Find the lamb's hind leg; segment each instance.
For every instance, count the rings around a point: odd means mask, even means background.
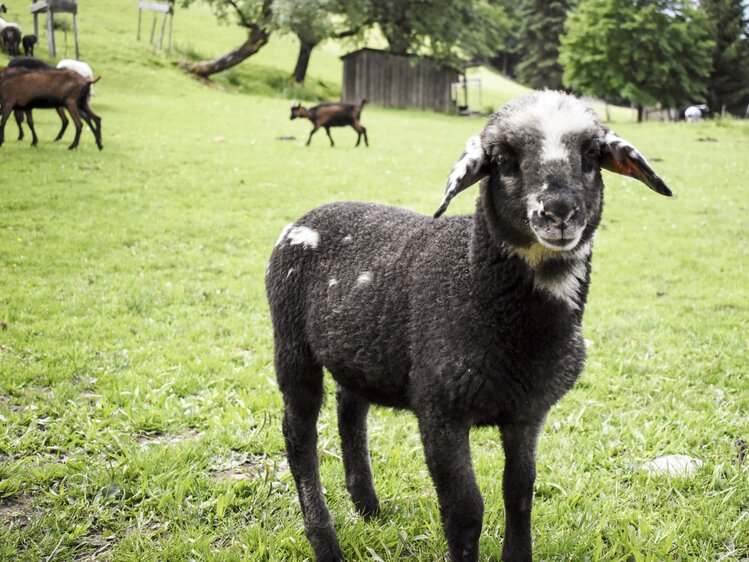
[[[316,423],[323,398],[323,370],[311,357],[299,358],[299,346],[292,345],[276,350],[276,368],[280,388],[283,394],[285,409],[283,421],[283,429],[290,471],[295,481],[303,516],[306,534],[318,562],[339,562],[343,561],[330,513],[324,499],[320,477],[317,450],[317,432]]]
[[[338,386],[336,395],[339,431],[341,438],[343,462],[346,478],[346,486],[359,513],[367,520],[379,513],[379,503],[374,488],[369,454],[367,428],[367,414],[370,406],[368,402],[350,391]]]

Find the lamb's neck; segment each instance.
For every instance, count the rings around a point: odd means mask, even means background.
[[[494,288],[501,293],[504,287],[514,286],[513,291],[504,292],[509,296],[516,295],[519,286],[526,286],[531,294],[541,295],[553,306],[557,304],[564,306],[580,318],[587,298],[590,276],[591,242],[582,244],[571,252],[559,253],[541,246],[538,242],[520,245],[514,241],[522,236],[507,230],[491,212],[491,206],[480,200],[477,206],[471,244],[471,258],[474,274],[486,279],[482,286]],[[496,295],[491,298],[496,299],[501,295]]]

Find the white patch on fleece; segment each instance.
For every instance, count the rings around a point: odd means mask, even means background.
[[[338,280],[334,278],[330,278],[328,285],[330,287],[337,285],[339,282]]]
[[[293,223],[288,223],[283,229],[275,245],[276,246],[280,245],[286,237],[286,236],[293,225]]]
[[[372,280],[372,273],[367,271],[360,274],[357,279],[357,284],[361,284],[370,283]]]
[[[350,244],[352,241],[353,243],[353,238],[351,235],[347,235],[340,241],[344,244]]]
[[[542,278],[537,275],[534,280],[534,284],[537,288],[546,292],[555,298],[565,303],[572,310],[578,310],[581,304],[578,299],[579,297],[578,292],[585,278],[586,267],[584,262],[579,261],[572,264],[570,270],[564,275],[551,280]]]
[[[294,271],[294,268],[290,268],[287,273],[286,279],[287,279],[291,276]]]
[[[295,226],[289,230],[287,237],[291,245],[303,245],[304,249],[309,248],[316,249],[319,243],[320,237],[318,232],[306,226]]]
[[[567,135],[584,131],[597,126],[596,118],[590,109],[581,101],[573,97],[558,91],[546,90],[536,94],[534,103],[521,108],[511,116],[509,126],[513,128],[522,127],[532,127],[538,130],[543,137],[543,142],[541,156],[542,161],[565,159],[569,156],[568,150],[562,139]]]

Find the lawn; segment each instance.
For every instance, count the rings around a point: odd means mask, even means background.
[[[274,380],[271,333],[263,283],[266,261],[282,227],[313,206],[340,199],[384,202],[430,214],[439,204],[446,177],[468,137],[481,129],[484,120],[367,106],[362,117],[372,146],[354,149],[355,131],[335,129],[336,149],[320,134],[305,148],[309,122],[289,121],[289,102],[281,96],[296,53],[293,39],[276,36],[265,50],[211,88],[184,75],[174,64],[181,56],[218,55],[243,39],[241,29],[216,25],[205,8],[177,9],[174,57],[162,56],[135,40],[135,7],[111,0],[81,6],[81,54],[102,77],[91,105],[103,119],[104,151],[98,152],[88,130],[75,153],[52,141],[58,127],[55,113],[38,111],[39,148],[15,141],[15,125],[8,125],[0,163],[0,560],[242,560],[299,562],[310,559],[293,482],[285,462],[280,426],[282,402]],[[744,122],[636,125],[623,120],[611,126],[645,153],[679,197],[670,201],[627,179],[607,173],[606,211],[594,252],[593,283],[585,323],[585,337],[592,342],[586,370],[577,386],[551,412],[540,445],[533,528],[537,560],[741,560],[749,557],[749,460],[740,461],[739,440],[749,441],[749,235],[749,125]],[[322,477],[343,548],[350,560],[443,560],[446,551],[435,495],[426,470],[413,416],[375,407],[370,416],[372,463],[384,513],[370,524],[357,517],[345,490],[332,395],[319,420]],[[472,434],[473,456],[486,506],[481,560],[500,559],[504,518],[501,499],[502,454],[497,430],[481,429]],[[328,44],[313,56],[310,91],[340,91],[340,45]],[[687,454],[705,463],[692,478],[647,475],[640,464],[664,454]],[[450,212],[471,212],[476,190],[458,196]],[[497,76],[490,79],[497,100],[515,95]],[[12,19],[29,26],[18,1],[7,3],[24,15]]]

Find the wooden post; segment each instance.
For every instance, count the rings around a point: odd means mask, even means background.
[[[162,50],[164,33],[165,31],[166,21],[168,14],[166,11],[163,15],[162,23],[160,33],[158,48],[160,51]]]
[[[78,35],[77,22],[77,15],[75,12],[73,15],[73,30],[74,32],[75,44],[76,60],[80,60],[79,49]]]
[[[55,56],[55,47],[53,25],[53,16],[51,12],[47,10],[46,17],[46,21],[48,44],[48,50],[51,57],[54,58]]]

